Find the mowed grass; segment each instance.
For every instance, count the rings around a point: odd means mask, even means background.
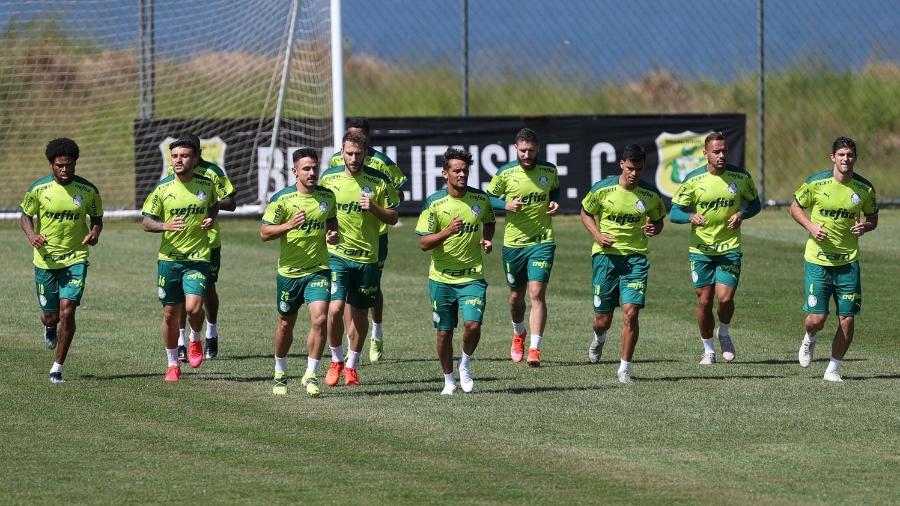
[[[816,361],[806,370],[795,363],[802,330],[802,251],[805,235],[783,209],[772,209],[744,224],[744,267],[732,329],[738,352],[737,362],[702,368],[687,262],[688,227],[669,224],[652,243],[650,284],[633,371],[637,383],[627,388],[616,384],[620,321],[617,317],[601,365],[585,363],[591,331],[589,239],[576,216],[555,219],[559,245],[549,293],[550,314],[541,369],[511,363],[508,357],[510,327],[498,248],[487,260],[490,288],[483,337],[475,359],[476,393],[441,398],[442,379],[436,357],[427,291],[427,254],[419,251],[410,216],[391,232],[391,253],[383,285],[387,299],[385,361],[360,366],[361,388],[326,388],[322,399],[306,399],[298,382],[305,365],[305,307],[290,358],[291,393],[286,397],[271,396],[276,243],[261,243],[255,220],[228,220],[224,225],[220,358],[186,371],[178,384],[164,384],[165,357],[159,331],[161,316],[154,283],[159,236],[142,232],[137,221],[110,222],[93,254],[85,298],[78,312],[78,331],[66,365],[64,386],[46,381],[52,356],[41,341],[29,248],[16,223],[0,223],[4,301],[0,310],[0,430],[0,503],[168,503],[179,500],[224,503],[382,503],[861,504],[894,503],[900,495],[900,354],[896,342],[900,238],[899,211],[883,209],[880,228],[862,239],[864,312],[857,321],[857,336],[843,367],[846,382],[838,385],[821,381],[835,324],[832,318],[820,337]]]

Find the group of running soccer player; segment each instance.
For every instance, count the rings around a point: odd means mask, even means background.
[[[297,182],[273,194],[262,215],[261,240],[280,240],[275,296],[278,319],[274,339],[274,395],[288,394],[287,357],[300,307],[305,303],[310,317],[307,366],[301,382],[310,397],[322,394],[317,373],[327,338],[331,362],[323,381],[327,386],[360,385],[358,366],[371,319],[370,362],[379,362],[384,352],[382,273],[388,253],[388,229],[396,223],[406,177],[390,158],[369,146],[369,124],[364,118],[351,118],[339,152],[330,159],[329,168],[319,175],[320,159],[315,148],[294,150],[292,170]],[[473,156],[457,147],[446,150],[441,168],[447,186],[427,197],[415,228],[422,251],[430,251],[429,288],[438,359],[445,379],[441,395],[455,395],[457,385],[453,367],[453,335],[462,314],[464,340],[457,365],[462,391],[474,391],[472,360],[480,339],[487,290],[482,253],[492,253],[496,210],[506,210],[502,263],[507,282],[512,330],[510,360],[540,367],[542,339],[547,321],[546,292],[556,252],[551,218],[560,212],[557,167],[539,159],[540,145],[536,132],[524,127],[515,137],[516,159],[499,168],[484,192],[467,185]],[[143,205],[143,229],[162,234],[157,267],[158,295],[163,308],[162,333],[167,356],[166,381],[179,381],[182,361],[195,368],[218,354],[216,283],[221,259],[217,215],[235,208],[234,187],[220,168],[202,158],[199,138],[186,132],[169,145],[172,162],[168,175],[157,183]],[[811,176],[795,191],[789,214],[810,233],[805,251],[805,333],[797,356],[801,367],[809,366],[833,298],[839,319],[823,380],[841,383],[840,364],[850,345],[861,302],[858,237],[877,227],[878,209],[873,185],[854,171],[858,151],[852,138],[838,137],[831,146],[832,167]],[[661,193],[642,179],[647,155],[640,145],[626,145],[619,160],[620,173],[597,181],[581,201],[580,219],[592,239],[593,337],[586,352],[589,363],[599,362],[615,308],[621,306],[623,314],[618,382],[630,385],[632,361],[639,334],[638,313],[644,307],[649,268],[647,239],[662,232],[667,211]],[[97,186],[74,174],[80,148],[69,138],[52,139],[45,150],[52,174],[31,184],[21,204],[21,226],[34,250],[35,283],[46,347],[57,350],[49,381],[63,383],[63,365],[75,331],[75,312],[84,290],[90,246],[96,245],[103,227],[103,206]],[[716,363],[716,338],[722,360],[735,361],[736,349],[729,329],[741,270],[741,223],[760,212],[761,202],[747,170],[727,164],[726,138],[716,131],[705,138],[704,151],[708,163],[687,174],[671,201],[670,222],[691,224],[690,271],[697,298],[696,318],[703,350],[700,365]],[[207,328],[204,350],[200,334],[205,319]],[[526,325],[526,296],[531,306]]]

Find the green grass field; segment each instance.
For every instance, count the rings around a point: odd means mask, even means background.
[[[857,337],[843,366],[844,384],[822,382],[834,320],[820,336],[815,363],[807,370],[795,363],[802,330],[802,230],[789,219],[785,209],[768,210],[744,224],[744,268],[732,330],[738,352],[737,362],[702,368],[687,263],[687,226],[670,225],[652,242],[650,285],[633,372],[637,384],[624,388],[616,383],[619,318],[600,365],[586,364],[586,348],[590,338],[589,239],[576,216],[556,219],[559,248],[549,292],[550,318],[544,346],[544,366],[537,370],[509,362],[509,321],[498,251],[490,255],[488,304],[482,342],[475,357],[476,393],[443,398],[427,295],[427,254],[418,250],[411,216],[392,232],[391,253],[384,283],[387,301],[385,362],[360,367],[361,388],[326,388],[322,399],[307,399],[297,381],[305,365],[304,339],[297,339],[289,362],[292,392],[285,399],[271,396],[274,273],[278,246],[258,240],[258,221],[238,220],[224,222],[220,358],[186,370],[179,384],[164,384],[165,356],[159,332],[161,315],[154,282],[158,236],[142,232],[137,221],[110,222],[94,252],[85,297],[78,314],[78,331],[65,368],[66,385],[51,385],[46,378],[53,357],[40,338],[29,247],[16,223],[0,223],[5,301],[0,309],[0,431],[0,503],[170,503],[180,500],[223,503],[284,504],[288,503],[675,504],[886,504],[900,498],[900,354],[896,342],[900,236],[900,211],[884,209],[879,229],[863,238],[864,311],[857,323]],[[304,337],[307,325],[301,317],[297,334]]]

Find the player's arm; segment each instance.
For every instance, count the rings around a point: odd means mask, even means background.
[[[692,222],[692,213],[690,208],[688,207],[673,203],[669,214],[671,223],[684,224]]]
[[[158,233],[184,230],[185,226],[184,219],[179,216],[174,218],[168,222],[163,222],[156,216],[145,214],[142,222],[143,230],[147,232]]]
[[[397,210],[393,208],[382,207],[373,199],[363,193],[360,198],[360,205],[363,210],[370,212],[374,215],[381,221],[389,225],[397,224],[399,217]]]
[[[228,211],[230,212],[236,210],[236,202],[234,197],[234,193],[232,193],[219,200],[219,211]]]
[[[33,248],[41,248],[47,244],[47,240],[44,235],[35,233],[33,221],[31,216],[24,212],[22,212],[20,218],[20,226]]]
[[[590,214],[582,207],[580,211],[580,217],[584,227],[591,235],[594,241],[604,247],[608,247],[614,245],[614,239],[610,236],[602,234],[596,222],[594,215]]]
[[[549,198],[548,209],[547,214],[553,216],[558,215],[560,210],[559,201],[561,196],[559,188],[555,188],[549,192]]]
[[[496,228],[495,222],[483,223],[483,232],[482,238],[480,241],[481,246],[484,252],[489,254],[492,250],[492,243]]]
[[[811,236],[817,241],[821,241],[827,239],[827,232],[824,226],[820,224],[813,223],[807,215],[803,207],[795,200],[791,204],[789,213],[793,219],[810,233]]]
[[[851,228],[851,233],[857,236],[861,236],[865,233],[873,230],[877,228],[878,220],[878,214],[865,216],[865,221],[856,221]]]
[[[102,216],[90,216],[90,228],[89,232],[85,237],[82,242],[82,244],[86,244],[90,246],[94,246],[98,243],[100,234],[103,227],[103,223]]]
[[[339,243],[340,239],[338,231],[338,221],[336,217],[331,217],[326,219],[326,243],[329,244],[334,245]]]
[[[420,236],[420,246],[423,251],[428,251],[442,244],[446,239],[462,230],[463,223],[459,217],[454,217],[446,227],[438,232]]]
[[[293,229],[300,227],[305,223],[306,219],[305,211],[300,210],[294,213],[285,223],[277,224],[265,222],[261,224],[260,235],[261,241],[269,241],[280,237]]]

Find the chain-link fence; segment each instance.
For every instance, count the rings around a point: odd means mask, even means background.
[[[896,0],[744,0],[663,2],[656,0],[379,0],[342,0],[347,115],[373,116],[609,114],[741,112],[747,114],[747,170],[759,177],[759,64],[765,65],[765,198],[784,202],[805,176],[828,167],[831,140],[840,134],[855,137],[859,146],[859,171],[874,183],[882,200],[900,201],[900,174],[890,167],[900,145],[900,6]],[[291,4],[290,0],[209,0],[201,3],[163,0],[0,0],[0,178],[0,209],[14,209],[28,184],[48,171],[42,145],[53,136],[69,135],[84,147],[78,171],[102,185],[105,203],[112,207],[133,207],[134,122],[143,112],[140,97],[146,69],[139,68],[145,5],[155,13],[153,118],[255,118],[272,125]],[[328,0],[303,0],[294,36],[294,49],[284,107],[284,117],[323,117],[329,114]],[[327,120],[311,124],[328,146],[330,131]],[[764,7],[764,60],[760,60],[759,6]]]

